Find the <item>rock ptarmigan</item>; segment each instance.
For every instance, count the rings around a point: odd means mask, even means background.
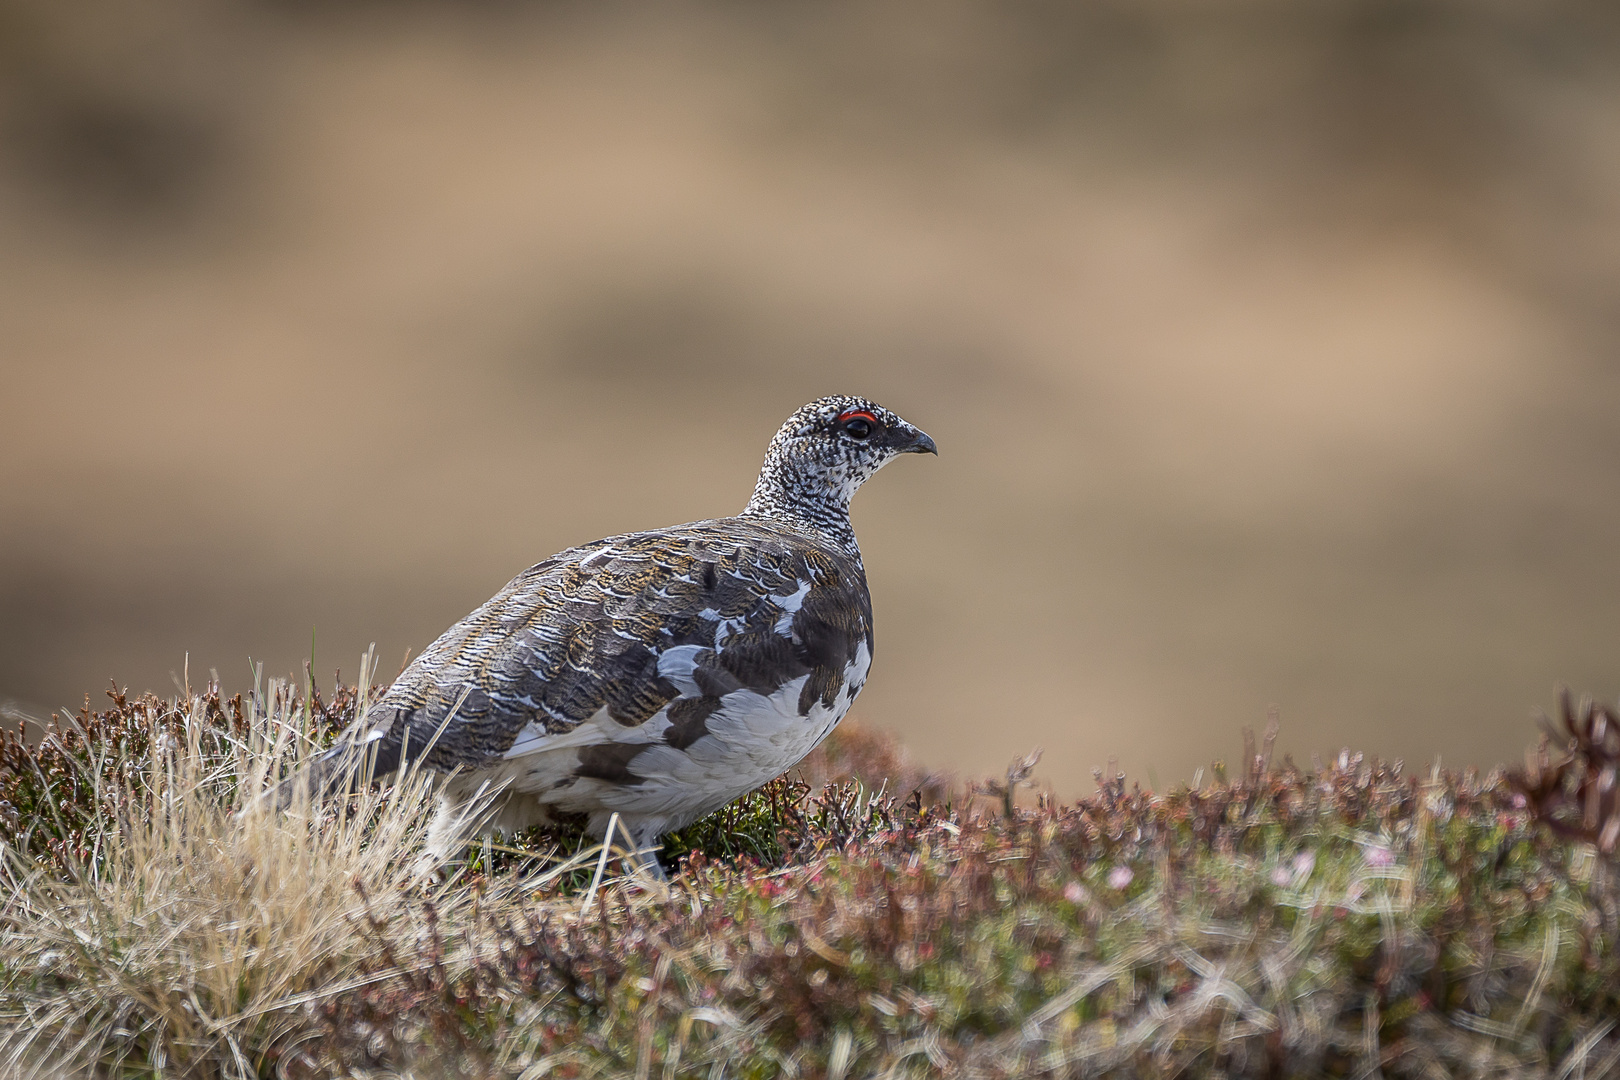
[[[796,410],[771,441],[753,495],[740,515],[608,538],[566,550],[529,568],[430,645],[327,753],[276,791],[283,806],[299,783],[321,796],[415,765],[439,776],[439,801],[423,865],[439,865],[478,832],[576,820],[600,838],[617,812],[647,869],[662,875],[653,852],[658,837],[710,813],[799,763],[839,723],[867,679],[873,645],[870,597],[848,507],[857,488],[900,453],[938,453],[930,437],[883,407],[858,397],[832,396]]]

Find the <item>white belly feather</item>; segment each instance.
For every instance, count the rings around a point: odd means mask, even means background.
[[[567,733],[549,734],[536,724],[524,729],[500,763],[464,778],[462,783],[506,784],[510,792],[535,795],[531,813],[523,813],[515,804],[501,815],[504,828],[546,818],[541,806],[568,814],[587,814],[597,826],[613,811],[663,831],[682,827],[789,770],[813,750],[842,719],[867,676],[872,657],[864,640],[846,669],[842,686],[831,706],[816,701],[805,715],[799,713],[800,696],[809,675],[792,679],[767,696],[744,688],[724,695],[719,706],[705,721],[707,732],[681,750],[667,743],[667,706],[641,725],[627,729],[603,711]],[[609,744],[645,745],[628,764],[637,781],[621,783],[577,775],[580,748]],[[674,670],[672,681],[689,693],[696,690]]]

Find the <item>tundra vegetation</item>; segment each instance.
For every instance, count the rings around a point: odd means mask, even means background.
[[[1236,765],[1156,795],[1099,772],[1097,793],[1071,804],[1019,794],[1035,760],[1016,761],[1005,778],[957,790],[910,767],[883,738],[848,728],[796,772],[667,840],[664,857],[679,870],[668,886],[630,875],[611,848],[556,830],[476,843],[463,862],[427,884],[410,876],[433,804],[420,776],[328,805],[265,813],[250,798],[328,741],[367,701],[366,682],[323,699],[306,677],[226,699],[215,685],[168,699],[111,692],[109,704],[0,742],[0,1075],[7,1077],[578,1077],[1171,1076],[1600,1077],[1620,1065],[1620,875],[1615,864],[1620,736],[1612,709],[1564,698],[1560,722],[1513,772],[1414,771],[1347,752],[1307,769],[1271,759],[1272,728]]]

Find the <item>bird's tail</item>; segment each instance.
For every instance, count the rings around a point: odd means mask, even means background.
[[[365,787],[374,772],[373,755],[365,753],[363,749],[347,743],[340,743],[306,764],[265,792],[259,801],[280,812],[301,804],[318,804],[330,798]]]

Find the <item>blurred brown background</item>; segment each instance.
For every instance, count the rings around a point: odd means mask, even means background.
[[[931,763],[980,774],[1041,743],[1044,774],[1069,795],[1107,758],[1163,783],[1237,750],[1239,729],[1280,706],[1284,749],[1488,763],[1516,757],[1558,680],[1608,696],[1620,691],[1620,429],[1620,8],[1570,0],[883,0],[808,4],[274,3],[245,0],[0,0],[0,698],[35,714],[100,696],[107,681],[166,690],[185,663],[243,689],[251,657],[287,674],[313,651],[323,682],[375,640],[387,671],[529,563],[573,542],[740,509],[768,437],[791,409],[822,392],[866,392],[930,431],[943,456],[897,463],[856,500],[880,628],[877,670],[857,710]]]

